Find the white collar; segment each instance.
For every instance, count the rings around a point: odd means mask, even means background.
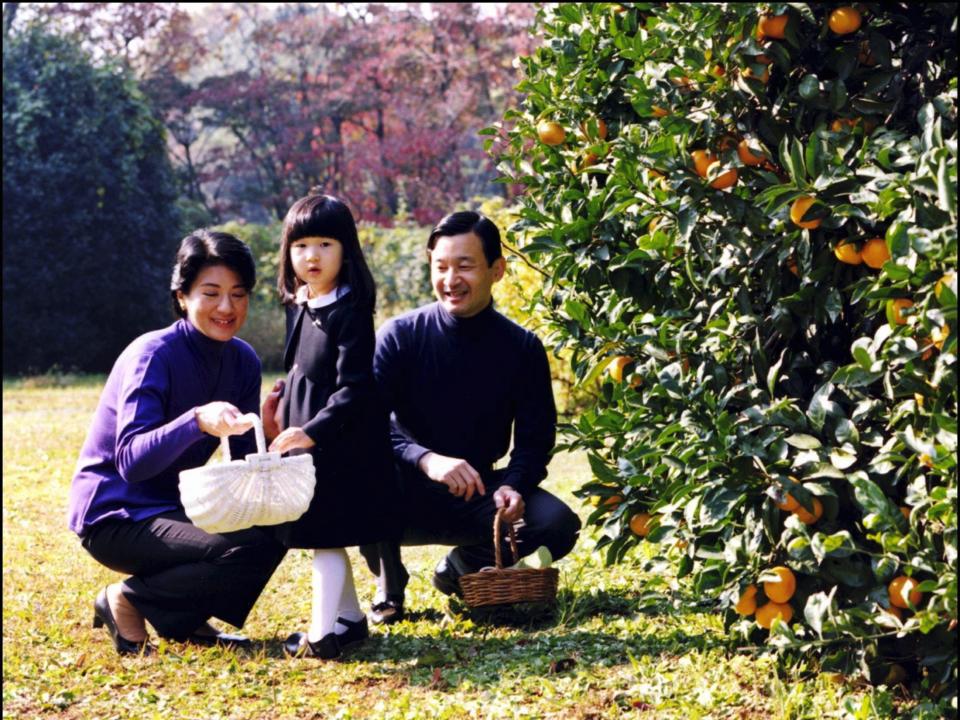
[[[295,296],[295,302],[301,305],[305,304],[310,308],[314,309],[324,307],[332,304],[351,290],[348,285],[338,286],[329,292],[313,298],[309,298],[309,287],[306,285],[301,285],[298,289]]]

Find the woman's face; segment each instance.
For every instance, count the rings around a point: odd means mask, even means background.
[[[178,291],[177,296],[180,305],[185,311],[189,322],[204,335],[214,340],[225,342],[233,338],[245,322],[249,304],[249,294],[236,273],[225,265],[212,265],[201,270],[188,292]]]

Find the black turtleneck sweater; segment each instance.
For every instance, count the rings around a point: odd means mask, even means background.
[[[509,448],[513,428],[513,448],[501,482],[523,493],[535,488],[544,477],[555,440],[556,414],[548,362],[543,345],[536,336],[498,313],[491,305],[471,318],[458,318],[448,313],[439,303],[433,303],[387,321],[378,332],[373,370],[382,396],[392,412],[392,439],[395,457],[403,465],[414,467],[427,451],[467,460],[479,472],[487,474]]]

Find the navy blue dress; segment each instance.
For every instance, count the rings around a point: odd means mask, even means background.
[[[300,427],[316,443],[309,451],[313,456],[317,477],[316,491],[308,511],[297,521],[277,527],[278,539],[290,548],[332,548],[371,543],[398,537],[401,520],[398,513],[399,487],[392,455],[388,414],[377,393],[372,368],[375,339],[372,311],[356,306],[350,293],[323,308],[310,308],[303,305],[288,307],[288,338],[283,359],[287,373],[283,402],[283,428]]]

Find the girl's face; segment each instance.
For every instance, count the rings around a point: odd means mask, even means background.
[[[204,335],[214,340],[225,342],[233,338],[245,322],[249,303],[249,293],[243,285],[239,276],[231,269],[223,265],[212,265],[201,270],[187,293],[177,292],[178,301],[185,312],[190,323]]]
[[[336,288],[343,259],[343,248],[341,242],[333,238],[311,236],[295,240],[290,245],[291,264],[298,279],[309,287],[309,297],[316,297],[330,292]]]

